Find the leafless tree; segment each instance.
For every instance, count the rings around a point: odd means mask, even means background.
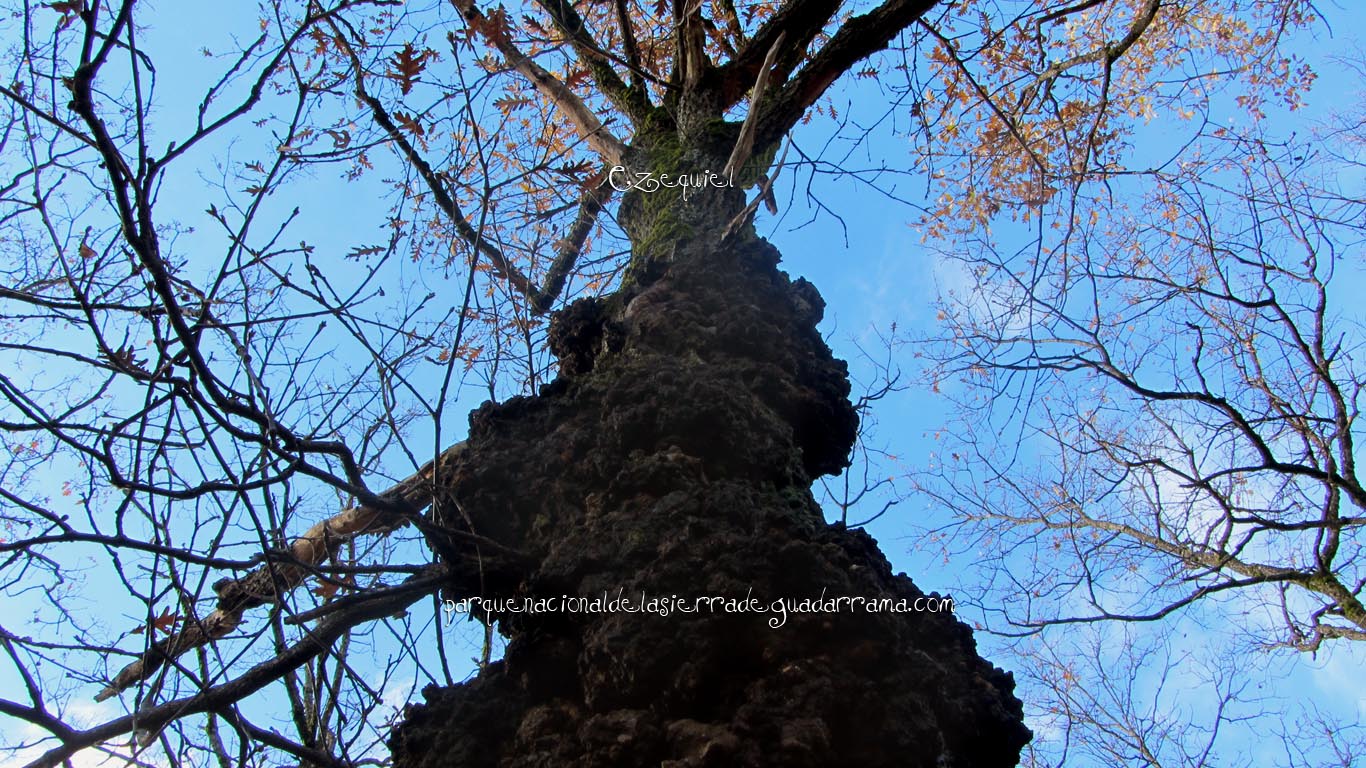
[[[1264,122],[1241,129],[1196,121],[1189,141],[1147,169],[1113,168],[1099,180],[1079,180],[1036,211],[1030,222],[976,237],[970,246],[941,253],[960,282],[942,304],[943,335],[934,345],[934,379],[959,409],[934,466],[919,478],[920,488],[955,517],[934,532],[950,551],[978,559],[987,567],[975,589],[986,625],[1007,636],[1039,635],[1022,646],[1078,661],[1091,673],[1065,681],[1087,695],[1135,675],[1134,659],[1107,663],[1074,648],[1079,626],[1117,622],[1167,622],[1193,610],[1207,624],[1209,651],[1232,669],[1268,664],[1262,651],[1278,648],[1318,653],[1334,643],[1366,640],[1362,550],[1366,503],[1356,465],[1362,385],[1362,320],[1350,296],[1359,288],[1363,211],[1358,130],[1349,124],[1277,141]],[[1132,746],[1098,764],[1164,764],[1096,718],[1099,709],[1060,692],[1055,674],[1043,686],[1066,702],[1071,737]],[[1167,733],[1169,747],[1187,743],[1191,734]],[[1288,747],[1289,765],[1328,757],[1309,758]],[[1351,736],[1349,721],[1327,741]],[[1203,764],[1182,751],[1176,764]]]
[[[1003,607],[1013,624],[1028,629],[1055,623],[1117,618],[1156,619],[1209,594],[1239,590],[1277,608],[1283,629],[1264,640],[1313,651],[1329,640],[1366,638],[1360,566],[1364,495],[1355,471],[1356,419],[1362,385],[1359,319],[1336,308],[1338,275],[1350,287],[1350,258],[1361,242],[1362,202],[1353,193],[1321,184],[1334,178],[1300,144],[1273,145],[1224,133],[1222,159],[1152,173],[1148,205],[1123,217],[1081,216],[1053,239],[1022,254],[980,250],[967,267],[981,280],[945,310],[958,348],[946,364],[964,372],[965,396],[995,396],[992,433],[960,431],[970,441],[942,465],[943,476],[972,471],[977,482],[958,482],[944,502],[982,523],[973,535],[997,540],[1003,563],[1018,545],[1038,553],[1034,581],[1024,583],[1019,602]],[[1019,441],[999,439],[1001,423],[1014,424]]]

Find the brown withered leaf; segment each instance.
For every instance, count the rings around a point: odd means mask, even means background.
[[[346,258],[351,259],[358,260],[366,256],[378,254],[384,251],[384,246],[365,246],[367,247],[358,246],[354,247],[351,252],[346,255]]]
[[[468,16],[466,34],[467,40],[471,40],[476,33],[497,47],[511,42],[511,23],[505,11],[501,8],[497,8],[484,13],[475,13]]]
[[[402,49],[392,58],[389,77],[399,82],[401,91],[404,96],[410,93],[414,85],[425,68],[430,52],[420,52],[410,43],[406,43]]]
[[[502,7],[498,7],[487,12],[485,16],[485,27],[483,31],[488,37],[490,41],[496,44],[511,42],[511,23],[506,13]]]
[[[593,163],[587,159],[576,163],[571,164],[567,163],[553,169],[554,172],[572,178],[576,178],[594,169]]]
[[[508,115],[513,111],[534,103],[532,99],[523,97],[504,96],[494,101],[494,106],[498,108],[504,115]]]
[[[593,174],[586,177],[579,182],[581,187],[585,190],[599,189],[606,180],[608,175],[608,169],[604,167]]]
[[[326,599],[334,597],[342,586],[353,587],[355,586],[354,576],[348,575],[340,579],[325,581],[320,582],[318,586],[311,590],[314,595]]]
[[[525,26],[529,29],[539,34],[543,35],[547,34],[547,31],[541,23],[533,17],[529,15],[523,15],[522,20]]]
[[[178,614],[172,614],[169,608],[164,608],[160,615],[152,619],[147,625],[136,628],[131,631],[131,634],[142,634],[147,631],[149,627],[154,631],[160,632],[164,634],[169,634],[173,629],[176,623],[180,618]]]
[[[126,344],[111,353],[101,355],[117,368],[128,371],[137,371],[143,373],[148,373],[144,366],[144,361],[137,358],[133,347]]]
[[[58,30],[65,30],[71,23],[85,9],[82,0],[62,0],[45,4],[45,6],[61,14],[62,16],[58,24]]]
[[[334,141],[334,148],[339,150],[344,149],[350,145],[351,141],[351,136],[349,131],[342,130],[340,131],[325,129],[324,132]]]
[[[394,112],[393,117],[400,128],[412,134],[416,137],[421,138],[425,137],[425,130],[416,117],[402,112]]]
[[[586,69],[577,69],[570,72],[565,81],[566,85],[571,88],[578,88],[587,84],[590,78],[590,72]]]

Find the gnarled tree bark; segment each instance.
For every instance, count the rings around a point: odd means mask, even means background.
[[[534,397],[486,405],[472,415],[466,451],[459,456],[433,512],[443,525],[471,525],[475,533],[530,554],[536,565],[515,577],[485,584],[483,596],[726,596],[761,600],[847,596],[914,599],[923,593],[904,575],[895,575],[867,533],[828,526],[808,489],[814,477],[843,469],[857,429],[845,370],[815,330],[824,306],[814,286],[778,271],[779,252],[746,225],[727,242],[721,234],[745,204],[737,188],[627,194],[619,215],[635,249],[623,290],[605,299],[581,300],[554,316],[550,341],[561,362],[560,377]],[[766,616],[703,611],[693,614],[493,614],[510,641],[505,657],[464,685],[424,690],[426,704],[412,707],[390,742],[399,768],[450,766],[1014,766],[1028,736],[1010,676],[978,657],[969,629],[946,613],[792,613],[781,628],[770,628]],[[724,166],[737,126],[715,122],[717,130],[647,136],[630,151],[631,167],[683,174]]]

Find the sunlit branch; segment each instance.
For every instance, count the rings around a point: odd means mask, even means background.
[[[759,107],[764,98],[773,64],[786,36],[781,32],[766,56],[751,90],[749,108],[735,145],[722,173],[733,183],[736,175],[748,160],[753,150],[760,112]]]
[[[672,0],[672,25],[669,33],[673,41],[671,63],[669,78],[670,102],[674,102],[677,97],[684,94],[694,95],[705,89],[699,87],[705,77],[713,73],[714,69],[705,49],[706,36],[710,22],[702,15],[703,0]]]
[[[584,101],[573,92],[571,88],[527,56],[504,35],[492,29],[490,20],[469,0],[460,0],[456,5],[468,22],[479,30],[487,42],[502,54],[512,68],[523,76],[570,120],[579,136],[610,165],[622,165],[625,145],[606,128]]]
[[[292,542],[287,553],[240,578],[222,580],[213,585],[219,603],[212,613],[202,619],[188,619],[180,630],[155,643],[138,659],[121,670],[95,698],[103,701],[147,678],[164,664],[187,652],[226,636],[239,625],[246,610],[278,602],[282,595],[302,584],[317,567],[330,559],[341,545],[361,535],[386,534],[407,523],[408,518],[384,509],[362,506],[346,510],[314,525]],[[458,443],[382,495],[391,507],[402,507],[415,514],[430,505],[434,499],[433,478],[463,454],[464,443]]]
[[[1161,0],[1149,0],[1140,10],[1123,37],[1116,42],[1108,42],[1103,46],[1056,63],[1049,66],[1020,91],[1020,99],[1014,111],[1020,112],[1031,106],[1039,91],[1067,71],[1087,64],[1100,63],[1108,70],[1137,42],[1154,22],[1162,5]],[[1065,12],[1070,12],[1077,9],[1069,9]]]
[[[62,743],[28,764],[25,768],[55,768],[77,752],[134,731],[153,735],[172,721],[194,714],[220,710],[243,699],[328,650],[337,639],[358,625],[390,616],[440,588],[448,587],[452,575],[445,566],[433,566],[430,572],[412,577],[405,582],[406,590],[389,592],[388,599],[360,603],[319,623],[303,638],[274,657],[251,668],[238,677],[193,695],[141,710],[86,730],[56,734]],[[477,590],[481,574],[474,572],[461,579],[465,589]]]
[[[1040,174],[1040,185],[1048,167],[1031,144],[1020,132],[1016,119],[1006,113],[996,102],[970,70],[951,42],[930,24],[921,19],[920,26],[940,43],[941,48],[966,80],[970,83],[977,95],[1002,124],[1021,150],[1028,154],[1031,162]]]

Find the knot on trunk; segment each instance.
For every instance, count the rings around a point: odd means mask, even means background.
[[[560,373],[567,378],[582,376],[590,372],[599,356],[620,350],[624,336],[618,324],[610,318],[605,301],[598,298],[588,298],[575,301],[552,318],[548,334],[548,345],[560,362]]]

